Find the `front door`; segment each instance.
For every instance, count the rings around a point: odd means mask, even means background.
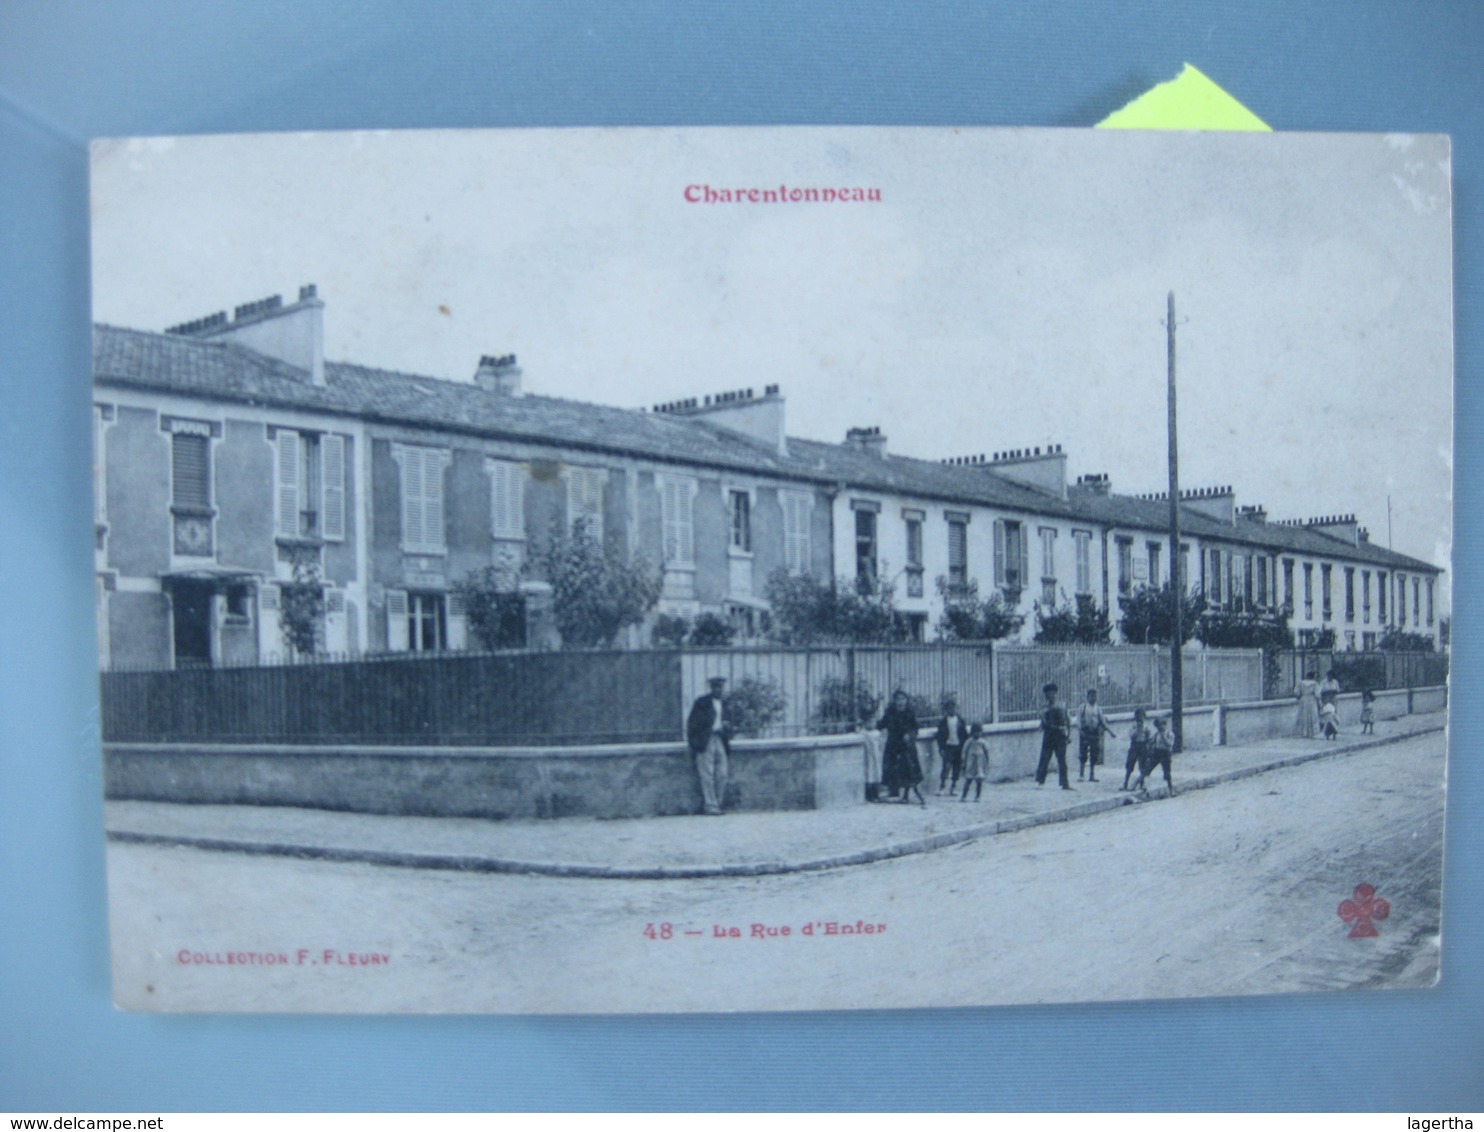
[[[214,587],[209,583],[179,579],[171,588],[175,665],[179,668],[209,666],[212,662],[212,599]]]

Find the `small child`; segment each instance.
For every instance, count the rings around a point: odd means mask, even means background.
[[[1142,792],[1145,790],[1145,781],[1156,767],[1162,768],[1169,794],[1172,798],[1176,794],[1171,777],[1171,768],[1173,749],[1173,737],[1168,728],[1168,720],[1162,716],[1155,719],[1155,731],[1147,746],[1147,754],[1134,790]]]
[[[1128,791],[1130,779],[1136,769],[1141,771],[1148,751],[1148,744],[1154,735],[1148,725],[1145,709],[1139,707],[1135,712],[1133,723],[1130,731],[1129,744],[1125,767],[1125,777],[1119,790]]]
[[[1320,722],[1322,735],[1328,740],[1335,740],[1339,732],[1337,704],[1335,700],[1331,699],[1322,703],[1320,710]]]
[[[975,723],[970,728],[969,739],[963,750],[963,793],[960,800],[966,802],[968,798],[970,783],[974,785],[976,803],[981,797],[983,784],[989,770],[989,750],[987,742],[983,737],[981,724]]]
[[[1365,689],[1362,696],[1362,709],[1360,719],[1362,727],[1362,733],[1367,735],[1374,734],[1375,712],[1375,696],[1373,690]]]

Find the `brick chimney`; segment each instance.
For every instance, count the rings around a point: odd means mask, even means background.
[[[318,298],[316,285],[310,283],[300,288],[297,302],[285,307],[280,294],[237,306],[230,321],[223,312],[168,328],[165,333],[205,340],[235,343],[304,371],[308,381],[315,386],[324,386],[323,319],[324,303]]]
[[[778,384],[766,385],[760,397],[752,388],[732,390],[707,395],[703,398],[689,398],[653,406],[653,413],[696,418],[762,443],[780,456],[788,456],[785,426],[785,399]]]
[[[482,389],[488,392],[507,396],[518,397],[522,395],[522,387],[521,383],[522,371],[518,365],[516,355],[511,354],[500,356],[482,355],[475,374],[475,382]]]
[[[1091,473],[1078,476],[1075,484],[1068,488],[1071,494],[1083,496],[1107,496],[1111,494],[1111,479],[1107,473]]]
[[[846,447],[883,459],[887,453],[887,437],[881,433],[879,426],[848,428],[844,442]]]
[[[1229,525],[1234,525],[1236,520],[1235,497],[1234,489],[1229,485],[1181,490],[1181,501],[1184,508]],[[1166,492],[1163,497],[1168,497]]]
[[[1267,524],[1268,519],[1268,513],[1263,505],[1247,505],[1236,508],[1236,515],[1239,520],[1257,523]]]
[[[1342,541],[1350,545],[1359,545],[1361,541],[1357,518],[1353,513],[1310,518],[1304,522],[1306,527]]]

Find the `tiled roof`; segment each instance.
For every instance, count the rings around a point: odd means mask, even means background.
[[[790,437],[787,457],[763,444],[702,420],[526,394],[518,397],[486,391],[474,384],[326,361],[324,387],[310,384],[306,372],[242,346],[97,324],[94,336],[94,375],[97,382],[241,403],[317,411],[386,423],[460,431],[495,438],[553,443],[693,465],[770,474],[833,486],[876,491],[1155,532],[1168,525],[1168,504],[1153,500],[1075,492],[1067,499],[1017,483],[982,465],[950,465],[896,455],[880,456],[852,446]],[[1229,525],[1184,507],[1181,530],[1192,537],[1293,553],[1339,558],[1416,572],[1438,572],[1435,566],[1369,543],[1354,545],[1314,530],[1241,520]]]

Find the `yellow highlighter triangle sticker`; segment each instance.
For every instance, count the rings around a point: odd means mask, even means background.
[[[1195,67],[1186,63],[1177,77],[1154,87],[1097,124],[1098,128],[1271,131],[1270,127]]]

